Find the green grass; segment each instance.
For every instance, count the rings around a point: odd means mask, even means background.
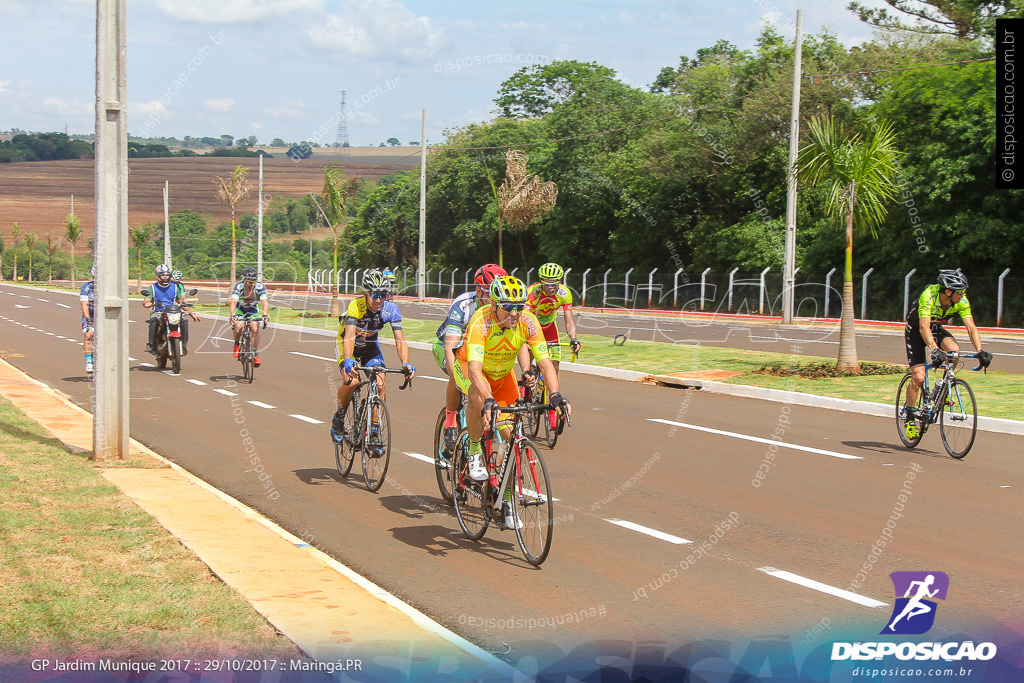
[[[41,653],[59,656],[82,656],[90,653],[121,654],[148,659],[185,653],[197,656],[238,653],[287,658],[298,654],[291,642],[279,634],[238,594],[221,582],[181,543],[98,473],[87,454],[74,455],[8,401],[0,398],[0,571],[0,644],[5,658],[18,659]]]
[[[579,335],[585,346],[578,362],[592,365],[631,370],[653,374],[665,374],[703,370],[721,370],[742,373],[724,381],[729,383],[886,404],[893,403],[901,374],[807,379],[796,376],[782,377],[757,373],[762,366],[775,363],[788,367],[794,364],[834,363],[836,359],[831,358],[684,344],[631,340],[621,346],[614,346],[612,338],[593,335]],[[976,396],[979,415],[1024,421],[1024,398],[1021,394],[1021,376],[1004,372],[974,373],[964,366],[958,375],[970,382]],[[271,321],[337,331],[337,320],[332,318],[304,318],[290,308],[274,308]],[[407,340],[431,343],[438,322],[419,320],[403,317],[403,330]],[[893,337],[893,344],[901,344],[902,338]]]

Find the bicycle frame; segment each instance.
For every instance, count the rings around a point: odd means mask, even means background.
[[[978,353],[948,353],[946,362],[938,366],[929,363],[925,364],[925,378],[920,389],[923,393],[924,405],[926,412],[928,424],[933,424],[937,421],[948,394],[949,390],[956,378],[956,368],[960,359],[971,358],[977,358]],[[935,371],[944,370],[943,376],[935,382],[942,382],[941,389],[938,393],[933,392],[935,387],[929,385],[928,379],[929,371]],[[982,369],[980,365],[971,370],[976,372]]]

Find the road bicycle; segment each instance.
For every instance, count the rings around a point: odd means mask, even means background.
[[[909,371],[903,378],[898,388],[895,407],[897,428],[902,443],[909,448],[916,447],[931,424],[939,423],[942,442],[949,455],[957,459],[963,459],[973,446],[977,429],[977,409],[973,392],[967,380],[956,377],[956,370],[962,359],[979,357],[976,353],[947,353],[945,362],[938,365],[930,363],[925,365],[925,380],[918,394],[914,416],[908,415],[906,404],[906,392],[913,376]],[[912,417],[917,426],[917,436],[912,438],[907,435],[906,427]],[[933,385],[929,385],[929,371],[943,372]],[[981,370],[983,366],[979,364],[973,371]]]
[[[491,414],[491,428],[482,438],[483,456],[489,475],[484,481],[474,481],[468,474],[469,446],[469,429],[460,430],[453,458],[453,497],[457,517],[464,534],[473,541],[482,538],[492,520],[500,530],[506,530],[505,513],[511,511],[511,518],[519,522],[513,525],[519,546],[525,558],[531,565],[538,566],[545,561],[550,551],[554,521],[552,495],[546,465],[535,443],[524,435],[524,415],[552,410],[551,404],[533,404],[520,397],[512,406],[495,407]],[[509,429],[509,440],[502,439],[501,431]],[[498,421],[499,414],[510,414],[511,418]]]
[[[446,417],[446,407],[442,407],[435,426],[433,445],[433,455],[435,467],[435,473],[440,494],[447,505],[453,505],[452,486],[452,453],[445,448],[444,437],[444,425]],[[460,403],[457,414],[456,423],[458,431],[464,430],[467,426],[465,415],[466,396],[460,392]]]
[[[411,385],[412,379],[404,369],[392,369],[379,365],[368,366],[356,366],[356,370],[366,373],[366,378],[359,382],[351,397],[350,409],[345,413],[345,434],[340,442],[334,439],[336,463],[339,474],[344,478],[349,474],[357,451],[362,453],[362,467],[365,485],[369,491],[376,492],[383,484],[390,460],[391,444],[390,418],[386,404],[379,396],[378,375],[387,374],[406,374],[406,380],[399,388],[403,390]],[[346,385],[356,380],[346,380]],[[365,386],[366,396],[361,395]]]
[[[243,371],[243,379],[247,381],[251,384],[254,378],[254,372],[255,368],[254,361],[257,352],[253,349],[252,332],[250,324],[254,316],[250,313],[245,313],[241,318],[244,324],[239,339],[239,361],[241,362]],[[263,328],[266,328],[267,322],[263,320]],[[257,322],[262,318],[257,317]]]
[[[526,433],[537,439],[543,426],[543,439],[549,449],[553,449],[559,437],[563,432],[566,424],[565,419],[561,411],[551,410],[546,413],[531,413],[524,419]],[[536,379],[536,387],[521,384],[520,396],[530,402],[536,404],[544,404],[549,402],[549,392],[538,365],[534,359],[530,371]],[[577,352],[573,350],[572,361],[576,362]]]

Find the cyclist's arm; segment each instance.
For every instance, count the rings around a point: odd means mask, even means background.
[[[558,375],[551,360],[547,357],[538,359],[538,365],[543,377],[548,390],[549,395],[560,391],[558,381]]]
[[[401,364],[404,365],[409,364],[409,352],[407,343],[404,337],[404,332],[400,329],[393,329],[393,333],[398,354]]]
[[[573,313],[573,309],[572,304],[567,304],[563,307],[565,318],[565,326],[566,332],[570,339],[575,339],[577,336],[577,331]]]
[[[970,339],[976,351],[979,352],[982,350],[982,344],[979,332],[975,324],[972,316],[963,317],[963,323],[967,330]]]
[[[481,400],[486,400],[493,397],[490,384],[487,380],[483,372],[483,365],[482,361],[472,360],[468,362],[468,373],[471,384],[475,389]]]
[[[938,346],[931,331],[931,317],[920,317],[919,324],[919,332],[927,348],[932,351],[938,348]]]
[[[82,314],[82,317],[88,318],[90,317],[89,312],[88,301],[80,301],[80,305]]]
[[[262,301],[263,317],[269,317],[269,311],[270,307],[269,302],[269,297],[265,295],[263,296]]]
[[[523,345],[519,350],[517,354],[517,360],[521,369],[524,373],[530,371],[532,367],[532,362],[529,345]]]
[[[234,317],[238,303],[237,297],[233,296],[228,298],[229,314],[229,318]]]
[[[465,335],[465,331],[461,334],[446,333],[444,344],[444,354],[446,361],[446,367],[450,369],[453,368],[456,361],[454,350]]]

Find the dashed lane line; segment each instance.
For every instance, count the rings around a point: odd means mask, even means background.
[[[841,589],[782,570],[771,567],[762,567],[757,570],[780,579],[818,591],[865,606],[878,609],[889,606],[887,604],[852,592]]]
[[[303,415],[299,414],[290,414],[289,416],[311,424],[324,424],[324,422],[320,420]]]
[[[676,544],[691,544],[692,541],[631,522],[614,518],[606,518],[605,521],[615,525],[635,531]]]
[[[769,439],[695,425],[657,418],[648,418],[647,421],[665,424],[699,431],[766,444],[774,444],[781,448],[785,448],[818,454],[841,459],[854,460],[862,460],[862,456],[858,456],[788,443],[778,440]]]

